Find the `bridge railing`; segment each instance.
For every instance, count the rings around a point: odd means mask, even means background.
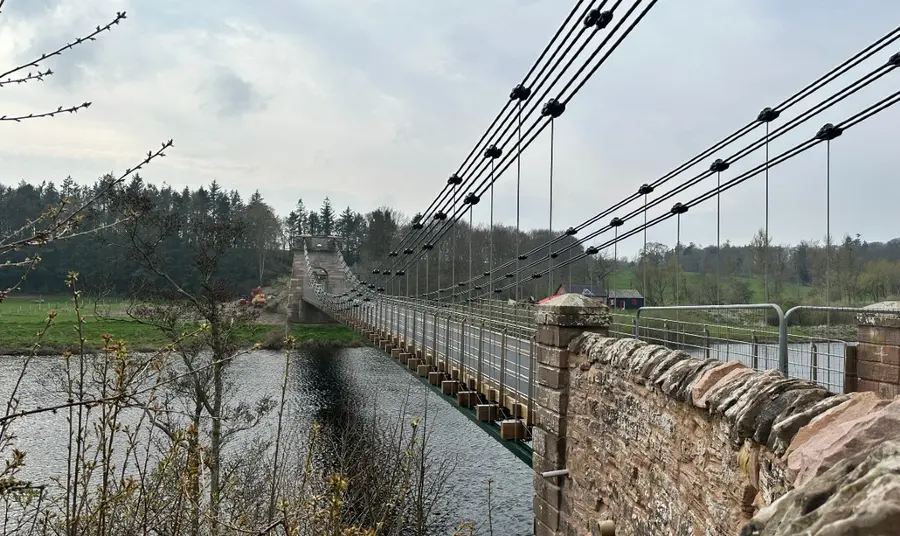
[[[758,370],[779,369],[789,377],[807,380],[839,393],[844,391],[847,354],[852,351],[857,337],[858,315],[872,314],[889,315],[900,323],[900,311],[892,309],[816,306],[799,306],[784,312],[776,304],[738,304],[734,305],[699,305],[656,307],[643,307],[634,315],[632,333],[626,333],[627,315],[614,315],[611,334],[622,337],[630,337],[684,351],[697,357],[725,361],[739,361]]]
[[[526,416],[532,416],[534,385],[536,380],[533,336],[535,329],[525,330],[523,326],[507,325],[476,307],[469,308],[441,307],[427,302],[398,298],[384,297],[377,303],[369,303],[355,314],[380,329],[397,334],[417,347],[430,352],[449,367],[458,369],[462,378],[474,378],[477,385],[482,386],[482,390],[495,390],[497,401],[520,404],[528,408]]]
[[[844,392],[847,354],[854,352],[860,314],[890,315],[900,325],[900,311],[892,309],[810,306],[795,307],[785,312],[776,304],[735,304],[731,305],[694,305],[642,308],[633,312],[613,311],[610,336],[630,337],[684,351],[699,358],[736,361],[758,370],[779,369],[788,376],[814,382],[833,392]],[[475,370],[478,377],[502,393],[514,396],[523,403],[530,403],[535,377],[532,339],[535,332],[534,306],[487,300],[468,304],[451,304],[380,295],[363,307],[365,318],[372,324],[397,334],[446,358],[448,363],[462,370]]]
[[[787,371],[787,363],[781,356],[781,330],[783,326],[784,316],[782,309],[776,304],[738,304],[734,305],[694,305],[659,307],[642,307],[636,311],[631,336],[649,342],[684,351],[701,359],[716,359],[724,362],[737,361],[755,369],[767,369],[776,368]]]

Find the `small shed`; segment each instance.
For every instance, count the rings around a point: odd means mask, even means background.
[[[632,289],[614,289],[607,292],[607,303],[611,308],[620,309],[638,309],[644,306],[644,298],[640,292]]]

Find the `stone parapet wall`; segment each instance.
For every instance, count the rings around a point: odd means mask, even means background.
[[[595,535],[614,524],[616,536],[669,534],[678,536],[890,534],[860,530],[867,522],[886,527],[900,526],[900,502],[886,500],[900,491],[900,460],[897,446],[885,446],[890,439],[900,440],[900,400],[890,401],[873,392],[833,395],[815,384],[783,377],[778,371],[756,372],[740,364],[696,359],[684,353],[630,339],[615,339],[605,336],[605,306],[591,302],[566,295],[538,308],[536,417],[533,442],[536,533],[540,535]],[[842,518],[851,531],[801,532],[806,525]],[[840,499],[857,505],[857,512],[840,507]],[[858,513],[866,496],[875,507]],[[541,476],[547,471],[567,470],[564,476]],[[596,333],[575,334],[580,326]],[[887,496],[865,495],[864,488]]]

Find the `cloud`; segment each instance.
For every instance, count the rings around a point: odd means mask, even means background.
[[[73,0],[9,1],[0,28],[0,65],[10,65],[81,34],[126,9],[129,18],[112,32],[46,63],[58,74],[37,85],[3,88],[3,114],[37,112],[90,99],[95,104],[86,114],[1,126],[15,142],[2,144],[0,182],[57,180],[70,174],[85,183],[108,171],[125,169],[165,138],[177,143],[170,156],[144,172],[148,181],[195,187],[215,180],[246,195],[257,189],[283,214],[300,198],[315,206],[327,195],[335,205],[365,211],[386,203],[410,214],[424,209],[465,158],[571,8],[550,0],[499,0],[474,6],[468,1],[366,0],[178,1],[101,0],[87,4]],[[663,175],[753,119],[761,108],[776,104],[891,29],[890,21],[900,20],[900,5],[890,0],[871,0],[863,8],[835,0],[762,1],[696,0],[689,2],[661,2],[573,99],[554,127],[554,227],[563,228],[579,223]],[[894,175],[900,156],[891,149],[900,106],[856,128],[832,144],[832,233],[858,233],[870,240],[893,238],[900,216],[894,205],[900,191]],[[824,149],[818,149],[770,171],[770,224],[776,240],[788,242],[824,236]],[[522,221],[525,228],[548,224],[549,140],[546,132],[522,156]],[[745,242],[764,221],[764,180],[758,177],[721,196],[723,237]],[[892,91],[895,73],[769,146],[774,156],[809,136],[826,121],[838,121]],[[697,207],[682,219],[682,240],[708,244],[715,240],[715,201]],[[515,222],[515,166],[496,183],[495,219],[508,225]],[[758,151],[722,175],[724,181],[762,162]],[[674,243],[674,223],[651,229],[649,239]],[[677,184],[709,167],[707,158],[669,183]],[[709,179],[672,200],[686,201],[712,186]],[[898,50],[891,47],[855,72],[856,77]],[[476,207],[475,220],[488,221],[488,203]],[[798,104],[780,123],[803,111],[814,99]],[[629,252],[640,244],[637,238],[621,246]],[[715,155],[726,158],[743,144]],[[653,213],[668,211],[669,201]]]
[[[239,117],[247,113],[262,110],[266,107],[266,99],[258,93],[251,83],[241,77],[228,67],[220,67],[202,87],[209,95],[208,107],[212,108],[219,117]]]

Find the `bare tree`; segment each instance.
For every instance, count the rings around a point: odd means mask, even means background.
[[[165,156],[165,151],[173,146],[173,140],[163,142],[158,150],[149,152],[135,167],[127,169],[120,176],[108,178],[91,198],[77,202],[64,196],[58,205],[47,207],[43,213],[19,228],[0,236],[0,268],[18,268],[23,270],[23,275],[17,284],[7,289],[0,289],[0,302],[21,286],[30,271],[34,269],[41,260],[37,250],[54,242],[96,232],[100,229],[96,225],[92,226],[89,217],[90,209],[109,193],[119,187],[125,180],[155,159]],[[39,57],[0,73],[0,88],[44,81],[55,73],[50,69],[43,66],[52,59],[58,57],[78,46],[94,41],[102,34],[110,30],[126,19],[126,12],[118,12],[110,22],[49,52],[42,53]],[[72,114],[90,108],[91,102],[87,101],[80,104],[62,106],[49,110],[17,115],[0,115],[0,123],[26,121]],[[102,227],[113,227],[122,221],[105,222]],[[123,215],[125,219],[134,215]],[[1,10],[5,0],[0,2]]]

